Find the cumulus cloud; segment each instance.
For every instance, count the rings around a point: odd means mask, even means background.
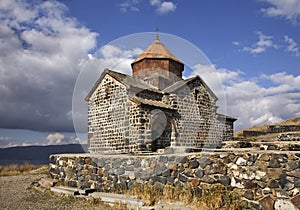
[[[0,3],[0,46],[1,50],[0,55],[0,93],[1,97],[0,108],[0,127],[5,128],[19,128],[37,130],[48,130],[69,131],[73,131],[72,118],[67,114],[71,111],[72,95],[73,89],[77,75],[81,69],[82,59],[87,56],[88,52],[96,46],[96,39],[97,35],[79,23],[76,19],[66,16],[67,9],[64,4],[57,1],[36,1],[30,4],[28,1],[2,0]]]
[[[61,144],[62,140],[66,137],[62,134],[58,133],[53,133],[51,134],[50,134],[46,137],[47,143],[51,145],[56,144]]]
[[[208,83],[212,84],[216,83],[216,77],[223,83],[222,90],[218,89],[214,89],[216,95],[225,94],[225,101],[220,101],[220,108],[226,106],[226,114],[239,118],[235,125],[236,130],[247,128],[256,125],[275,123],[290,118],[300,116],[300,75],[296,76],[290,75],[284,72],[268,75],[261,75],[258,79],[247,80],[243,78],[243,72],[224,69],[218,69],[214,66],[206,66],[196,65],[194,68],[194,74],[199,74]],[[267,83],[265,82],[271,83],[271,86],[265,87],[259,84]],[[222,114],[224,110],[220,110]]]
[[[285,41],[288,45],[286,49],[286,51],[291,52],[296,56],[298,57],[300,56],[300,52],[298,47],[297,47],[298,45],[293,39],[287,36],[284,36],[284,39]]]
[[[138,4],[141,2],[138,0],[127,0],[123,2],[120,5],[120,9],[121,11],[127,13],[125,12],[131,11],[135,12],[139,12]]]
[[[48,145],[52,145],[69,144],[74,144],[79,143],[79,140],[74,136],[65,136],[64,134],[55,132],[57,133],[50,133],[45,139],[45,140],[44,144]]]
[[[273,17],[282,17],[287,19],[293,22],[294,23],[298,21],[299,20],[300,12],[300,1],[298,0],[263,0],[271,5],[267,8],[263,8],[261,11],[268,16]]]
[[[254,55],[257,54],[265,52],[267,48],[277,48],[277,46],[273,43],[272,39],[274,38],[271,36],[265,35],[261,32],[257,32],[258,38],[259,39],[253,46],[249,47],[244,47],[243,50],[249,52]]]
[[[174,12],[176,10],[176,6],[173,2],[169,1],[154,0],[150,0],[149,3],[156,8],[156,11],[157,13],[162,15],[165,14],[172,12]]]
[[[165,14],[170,12],[174,12],[176,9],[176,5],[172,2],[164,2],[157,8],[157,12],[161,14]]]

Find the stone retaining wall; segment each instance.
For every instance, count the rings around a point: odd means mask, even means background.
[[[268,132],[272,133],[276,133],[291,132],[300,131],[300,125],[280,125],[278,126],[270,125],[268,129]]]
[[[267,133],[267,131],[262,131],[248,130],[244,130],[243,133],[243,137],[251,137],[255,136],[266,135]]]
[[[58,179],[68,186],[82,188],[94,188],[99,191],[104,192],[117,192],[121,189],[132,189],[135,184],[147,184],[161,186],[168,184],[175,186],[192,186],[196,192],[201,193],[204,188],[206,189],[218,183],[228,187],[229,190],[233,190],[237,192],[253,206],[257,209],[264,207],[271,210],[274,206],[286,205],[288,208],[300,207],[300,152],[286,152],[267,151],[244,154],[236,152],[203,153],[196,153],[175,155],[131,156],[127,155],[109,156],[98,156],[94,158],[87,154],[69,155],[50,155],[50,166],[49,170],[52,178]]]
[[[263,135],[270,134],[278,133],[293,132],[299,132],[300,130],[300,125],[272,125],[268,126],[267,130],[262,131],[256,130],[244,130],[243,133],[243,137],[250,137]]]
[[[300,132],[291,132],[287,133],[283,133],[278,135],[278,140],[281,141],[293,141],[297,142],[298,140],[300,143]]]

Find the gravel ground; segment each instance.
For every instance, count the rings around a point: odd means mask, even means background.
[[[92,204],[91,202],[81,199],[68,198],[54,195],[49,192],[44,192],[44,193],[31,189],[30,188],[31,183],[40,179],[42,177],[47,175],[44,174],[25,174],[27,175],[7,176],[0,176],[0,209],[3,210],[27,210],[31,209],[35,210],[40,209],[66,209],[79,210],[84,209],[88,210],[97,209],[103,210],[116,209],[98,202],[97,204]]]

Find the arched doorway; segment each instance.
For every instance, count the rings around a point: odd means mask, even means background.
[[[159,110],[158,109],[151,117],[150,123],[151,129],[151,135],[152,141],[151,148],[152,152],[156,152],[158,148],[159,149],[163,149],[169,146],[171,146],[171,141],[174,141],[176,137],[176,130],[175,123],[172,118],[166,115],[163,111]]]

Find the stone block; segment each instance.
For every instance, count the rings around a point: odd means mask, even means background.
[[[229,186],[231,182],[231,178],[230,177],[226,175],[221,175],[223,176],[219,177],[220,178],[216,181],[224,185],[225,186]]]
[[[51,187],[50,190],[52,192],[55,194],[61,195],[62,194],[75,196],[73,195],[79,195],[79,190],[75,188],[60,186],[56,186],[58,187]]]
[[[243,197],[248,198],[246,199],[253,200],[254,198],[254,194],[252,190],[246,190],[243,195]]]
[[[247,160],[243,159],[245,158],[239,157],[236,162],[236,165],[241,166],[246,166],[247,164]]]
[[[277,160],[279,159],[272,158],[269,162],[269,167],[272,168],[279,168],[281,165],[279,161]]]
[[[287,190],[292,190],[294,188],[294,184],[288,180],[284,178],[281,178],[279,181],[279,183],[282,189]]]
[[[201,179],[201,181],[211,184],[213,184],[215,181],[216,180],[208,175],[204,175]]]
[[[198,179],[192,179],[191,182],[193,187],[195,187],[199,186],[201,181]]]
[[[41,178],[38,182],[39,186],[43,187],[44,188],[49,188],[54,186],[57,182],[57,180],[55,180],[48,178]]]
[[[286,199],[277,199],[275,202],[274,209],[277,210],[297,210],[297,208],[291,203],[292,202]]]
[[[281,174],[282,174],[282,169],[280,168],[268,168],[267,170],[267,174],[268,178],[273,179],[279,179]]]
[[[199,167],[199,162],[196,160],[194,160],[190,162],[189,166],[191,169],[195,169]]]
[[[245,188],[248,189],[253,189],[257,187],[257,183],[251,180],[246,180],[244,183]]]
[[[203,177],[205,173],[204,174],[204,170],[199,169],[195,171],[195,175],[199,178],[202,178]]]
[[[275,200],[271,195],[269,195],[265,197],[260,200],[259,201],[260,206],[261,204],[262,210],[274,210],[274,206]]]
[[[287,172],[287,175],[297,178],[300,178],[300,168],[294,170],[293,171]]]
[[[296,206],[299,210],[300,208],[300,195],[298,195],[294,197],[291,199],[291,201],[295,207]]]
[[[205,157],[201,157],[198,161],[201,168],[204,169],[206,169],[204,168],[208,165],[211,165],[213,162],[209,159]]]
[[[189,181],[188,177],[184,176],[186,175],[179,174],[179,180],[182,182],[188,182]]]
[[[271,179],[268,184],[268,187],[271,188],[278,188],[279,186],[279,185],[278,181],[277,181],[273,179]]]
[[[299,168],[300,168],[300,162],[298,161],[289,161],[286,166],[287,171],[291,171],[296,169]]]

